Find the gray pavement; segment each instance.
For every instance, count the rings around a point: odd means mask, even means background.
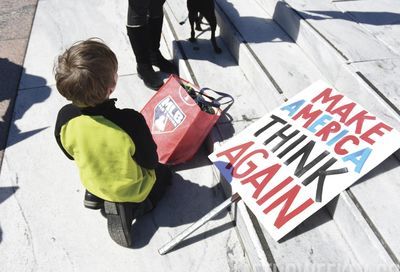
[[[37,0],[25,0],[16,2],[7,0],[2,0],[0,3],[0,24],[1,28],[0,33],[0,117],[0,170],[5,147],[15,99],[21,74],[24,70],[23,65],[26,50],[29,39],[32,23],[36,8]]]
[[[3,78],[14,86],[12,97],[18,92],[13,114],[8,134],[3,128],[0,134],[9,136],[0,176],[0,271],[125,271],[129,270],[144,271],[230,271],[247,271],[249,266],[230,215],[225,212],[191,235],[175,250],[164,256],[158,255],[158,249],[225,199],[224,193],[214,178],[212,168],[203,150],[189,163],[176,169],[172,184],[163,200],[151,214],[136,220],[133,227],[134,249],[121,248],[111,240],[107,232],[106,219],[97,211],[83,209],[83,189],[80,183],[76,167],[62,155],[54,140],[53,134],[55,117],[59,108],[67,102],[56,92],[52,71],[55,57],[75,41],[95,36],[100,37],[115,51],[119,59],[119,82],[115,93],[119,106],[140,109],[155,92],[146,88],[135,73],[133,55],[125,33],[126,3],[112,3],[108,1],[39,1],[35,19],[29,41],[25,61],[20,60],[19,71],[23,71],[19,82],[19,76]],[[11,8],[4,21],[12,25],[11,18],[16,21]],[[163,44],[166,56],[170,53]]]
[[[400,130],[399,106],[400,90],[399,76],[400,6],[396,0],[330,1],[216,0],[216,10],[219,26],[218,41],[224,53],[215,55],[208,41],[209,32],[200,33],[197,44],[188,43],[189,26],[179,24],[186,16],[185,0],[167,1],[162,50],[178,64],[182,78],[234,95],[235,103],[229,111],[230,118],[222,118],[210,135],[206,145],[191,162],[177,167],[173,183],[160,207],[134,224],[134,249],[120,248],[108,237],[105,219],[98,212],[83,209],[83,190],[74,164],[66,160],[56,146],[52,134],[56,112],[66,102],[55,90],[52,68],[55,56],[75,41],[95,36],[103,39],[116,53],[120,63],[117,90],[118,106],[140,109],[154,93],[146,88],[136,75],[133,55],[124,30],[126,3],[94,0],[84,1],[39,0],[31,33],[30,28],[37,1],[1,1],[0,5],[0,51],[1,55],[0,78],[0,160],[7,140],[0,177],[0,271],[125,271],[129,270],[154,271],[347,271],[398,271],[400,267],[400,228],[397,223],[400,206],[398,199],[400,169],[398,155],[390,157],[369,174],[299,226],[279,243],[273,240],[241,202],[229,213],[224,213],[197,231],[178,248],[165,256],[157,255],[158,248],[225,199],[230,193],[229,186],[221,180],[206,157],[212,147],[232,137],[253,122],[316,80],[323,79],[368,109]]]

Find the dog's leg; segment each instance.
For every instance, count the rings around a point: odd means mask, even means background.
[[[218,54],[222,52],[222,51],[218,46],[216,42],[215,34],[217,23],[216,18],[214,14],[211,15],[206,17],[206,18],[210,25],[211,31],[211,42],[215,52],[216,53]]]
[[[199,31],[202,31],[201,24],[202,19],[203,17],[201,13],[198,13],[198,15],[196,21],[196,25],[195,29]]]
[[[196,41],[195,34],[194,26],[196,21],[197,15],[197,11],[196,13],[194,12],[189,12],[188,18],[189,18],[190,25],[191,29],[191,34],[189,40],[190,42],[194,42]]]

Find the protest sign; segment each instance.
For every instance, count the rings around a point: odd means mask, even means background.
[[[278,240],[376,166],[400,147],[400,133],[355,102],[346,97],[324,82],[318,81],[276,109],[257,121],[215,150],[209,157],[232,187],[233,192],[237,192],[274,239]]]

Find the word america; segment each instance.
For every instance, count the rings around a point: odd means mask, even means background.
[[[355,167],[354,171],[360,173],[367,159],[370,157],[372,150],[371,146],[376,142],[376,139],[382,136],[386,133],[392,131],[392,127],[380,121],[376,122],[376,117],[370,114],[365,110],[357,110],[355,102],[342,103],[344,96],[340,94],[332,95],[332,88],[327,88],[311,100],[311,102],[304,106],[306,102],[304,99],[299,100],[281,108],[282,111],[288,111],[288,116],[295,120],[300,121],[305,120],[303,127],[307,129],[311,132],[323,142],[330,146],[334,146],[334,152],[341,157],[344,162],[348,161],[353,163]],[[320,108],[316,108],[314,104],[319,101],[321,105],[325,107],[325,111]],[[354,133],[350,133],[349,126],[355,127]],[[362,143],[366,143],[368,147],[359,148]],[[297,134],[297,130],[296,133],[290,134],[287,138],[289,139]],[[286,125],[282,130],[286,130],[291,125]],[[287,121],[279,120],[283,125]],[[332,120],[336,117],[338,121]]]

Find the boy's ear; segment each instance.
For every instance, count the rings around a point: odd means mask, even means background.
[[[108,96],[109,96],[114,92],[115,88],[115,86],[113,87],[108,89]]]
[[[118,78],[118,74],[116,72],[114,78],[115,78],[114,83],[114,85],[108,89],[108,96],[112,94],[114,91],[116,87]]]

